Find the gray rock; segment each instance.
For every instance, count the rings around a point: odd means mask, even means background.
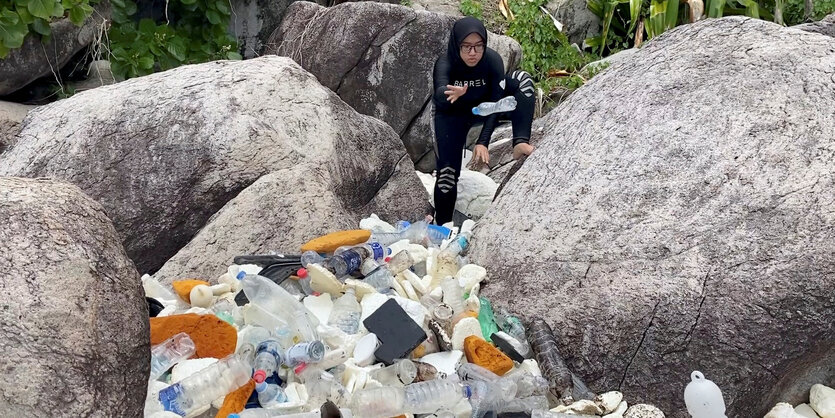
[[[676,28],[649,42],[624,64],[599,74],[544,118],[545,135],[536,150],[507,183],[476,228],[470,260],[485,267],[494,279],[481,291],[499,308],[510,308],[527,317],[544,317],[551,324],[569,367],[589,384],[591,391],[620,390],[629,401],[654,403],[672,417],[687,417],[681,397],[691,371],[697,367],[722,389],[730,416],[762,416],[783,395],[811,375],[823,376],[834,368],[835,278],[830,272],[835,264],[835,219],[830,215],[835,189],[831,170],[835,157],[829,150],[835,130],[835,79],[831,76],[835,53],[832,38],[746,18],[709,19]]]
[[[665,414],[661,410],[656,407],[652,405],[644,404],[639,404],[631,406],[627,409],[624,415],[624,418],[665,418]]]
[[[0,367],[4,371],[0,376],[0,416],[101,417],[115,416],[142,417],[150,361],[148,311],[138,274],[121,246],[116,232],[101,206],[85,195],[75,186],[45,179],[35,180],[0,176],[0,287],[2,291],[2,308],[0,312]]]
[[[331,89],[360,113],[378,118],[389,124],[401,137],[411,158],[421,171],[430,172],[434,167],[434,158],[429,156],[433,148],[433,134],[431,127],[432,70],[437,57],[446,50],[449,33],[455,18],[447,15],[417,11],[403,6],[372,2],[351,2],[327,9],[310,2],[296,2],[289,7],[286,17],[271,38],[265,52],[291,57],[316,76],[323,85]],[[516,68],[521,58],[521,46],[510,38],[489,33],[488,45],[502,55],[507,70]]]
[[[584,40],[600,34],[601,26],[600,20],[595,14],[590,11],[586,5],[586,0],[549,0],[545,7],[557,21],[563,24],[563,31],[568,37],[570,42],[582,45]]]
[[[374,199],[405,152],[396,134],[387,125],[371,117],[360,115],[290,59],[272,56],[242,61],[225,61],[187,66],[94,89],[31,111],[17,144],[0,157],[0,174],[31,177],[50,176],[71,181],[104,206],[122,238],[127,251],[142,273],[154,271],[194,237],[210,216],[265,173],[297,165],[308,168],[310,183],[327,179],[342,193],[350,193],[344,204],[355,209]],[[399,192],[420,202],[427,200],[415,174],[411,173],[416,187]]]
[[[287,9],[295,0],[233,0],[229,3],[232,10],[232,17],[230,21],[230,32],[234,34],[239,44],[239,51],[244,58],[249,59],[262,55],[266,42],[281,22]]]
[[[5,59],[0,59],[0,96],[9,94],[21,89],[38,78],[57,72],[78,52],[83,48],[90,45],[101,29],[104,20],[110,18],[110,5],[107,0],[93,6],[95,11],[81,27],[75,25],[67,19],[60,19],[50,24],[52,35],[49,42],[44,44],[39,37],[28,35],[21,48],[13,49]]]
[[[280,169],[262,177],[240,193],[212,217],[204,228],[157,272],[155,277],[163,283],[186,277],[199,277],[214,283],[233,261],[234,256],[246,254],[264,254],[274,251],[285,253],[299,253],[299,247],[308,240],[337,230],[356,229],[360,219],[372,213],[389,220],[404,219],[418,219],[427,212],[426,195],[414,171],[414,166],[400,148],[400,163],[389,159],[397,157],[395,152],[381,155],[382,161],[377,163],[393,171],[389,173],[374,173],[370,167],[365,170],[340,170],[337,162],[330,163],[335,169],[323,170],[316,175],[316,181],[311,181],[312,167],[302,164]],[[367,181],[380,184],[378,193],[367,202],[356,202],[354,188],[346,187],[345,183],[360,184]],[[422,196],[422,201],[413,196]]]
[[[456,17],[464,17],[460,10],[460,0],[411,0],[411,7],[416,10],[445,14]]]
[[[835,14],[830,14],[820,21],[816,22],[802,24],[794,26],[791,28],[802,30],[808,32],[823,34],[831,37],[835,37]]]
[[[9,102],[0,102],[0,155],[4,152],[6,148],[12,146],[16,141],[16,137],[22,127],[20,126],[28,111],[35,107],[32,106]]]

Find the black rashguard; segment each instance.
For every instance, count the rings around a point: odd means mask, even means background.
[[[483,57],[475,67],[469,67],[459,58],[450,57],[450,53],[442,54],[435,63],[433,80],[434,88],[433,99],[436,111],[450,114],[473,117],[472,108],[484,102],[495,102],[503,97],[503,90],[500,84],[505,78],[503,61],[500,55],[492,49],[486,47]],[[493,114],[485,117],[484,123],[480,134],[477,143],[487,146],[497,123],[498,115]],[[463,86],[467,84],[467,92],[453,103],[446,100],[447,85]],[[452,46],[454,55],[458,53],[459,46]]]

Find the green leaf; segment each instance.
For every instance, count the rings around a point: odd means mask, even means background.
[[[35,19],[35,17],[31,15],[26,7],[20,7],[15,10],[18,14],[20,19],[27,25],[33,23]]]
[[[147,19],[142,19],[139,23],[138,30],[142,36],[153,37],[157,27],[154,21],[146,18]]]
[[[186,61],[188,50],[185,41],[181,38],[174,38],[167,44],[166,48],[169,53],[180,62]]]
[[[209,22],[214,25],[218,25],[222,23],[223,22],[223,18],[222,17],[217,11],[213,10],[207,10],[206,12],[206,16]]]
[[[650,7],[650,14],[648,20],[646,28],[649,40],[650,39],[663,33],[666,22],[666,14],[667,0],[652,0]]]
[[[180,0],[180,4],[181,3],[184,5],[189,5],[196,4],[197,0]]]
[[[125,15],[130,16],[134,15],[137,11],[137,6],[135,2],[131,0],[124,0],[124,6],[123,11]]]
[[[677,23],[678,19],[679,5],[679,0],[666,0],[667,4],[665,14],[665,30],[667,30],[675,27]]]
[[[154,61],[153,57],[149,56],[142,56],[141,58],[140,56],[138,63],[140,68],[147,70],[148,70],[152,69],[154,65]]]
[[[615,8],[617,4],[617,0],[604,0],[603,7],[603,23],[601,35],[601,43],[599,55],[603,53],[603,48],[605,47],[606,41],[611,24],[612,19],[614,15]]]
[[[82,26],[85,20],[91,15],[93,11],[92,7],[86,4],[82,4],[72,7],[69,11],[69,18],[71,22],[78,26]]]
[[[54,14],[56,6],[61,8],[62,13],[64,8],[58,3],[54,0],[29,0],[27,4],[27,9],[33,16],[42,18],[43,19],[50,19]]]
[[[709,2],[707,5],[707,13],[708,17],[715,18],[719,18],[723,17],[724,13],[724,8],[727,0],[709,0]]]
[[[218,0],[215,4],[215,8],[221,13],[224,15],[228,16],[231,14],[231,10],[229,6],[228,0]]]
[[[239,53],[232,51],[231,51],[227,53],[227,59],[232,60],[242,60],[243,58]]]
[[[0,44],[0,59],[6,58],[7,57],[10,50],[9,48],[5,47],[3,43],[1,41]]]
[[[21,47],[25,38],[28,33],[28,26],[20,19],[18,14],[9,10],[4,8],[0,14],[0,43],[4,44],[6,48],[11,49]]]
[[[630,25],[627,31],[628,35],[632,33],[639,20],[642,2],[641,0],[629,0],[630,12]]]
[[[32,24],[32,29],[37,33],[44,36],[47,36],[51,34],[51,29],[49,23],[45,20],[40,18],[36,18]]]

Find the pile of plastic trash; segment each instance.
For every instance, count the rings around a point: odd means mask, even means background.
[[[144,275],[144,290],[157,310],[151,317],[152,361],[145,417],[207,416],[230,417],[379,417],[412,416],[449,417],[512,416],[554,417],[621,416],[627,406],[617,391],[595,396],[564,364],[549,326],[542,319],[533,319],[526,328],[518,318],[506,312],[494,312],[489,301],[479,295],[480,285],[487,277],[486,269],[468,262],[466,255],[473,223],[466,220],[460,228],[435,226],[423,220],[412,224],[402,221],[393,226],[373,216],[361,221],[359,230],[334,232],[304,244],[298,256],[280,254],[240,256],[214,284],[199,280],[175,281],[171,289]]]

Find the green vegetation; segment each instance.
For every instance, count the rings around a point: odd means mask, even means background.
[[[650,39],[678,25],[689,23],[691,19],[690,2],[681,3],[677,0],[587,0],[587,7],[601,19],[601,35],[586,40],[585,45],[603,56],[609,55],[620,50],[631,48],[636,44],[636,38],[641,41]],[[704,15],[709,18],[716,18],[732,15],[741,15],[771,21],[790,26],[802,23],[805,19],[805,7],[804,0],[704,0]],[[811,16],[811,20],[818,20],[835,11],[835,0],[815,0]]]
[[[158,22],[148,19],[142,19],[137,22],[134,16],[137,11],[136,3],[131,0],[111,0],[114,8],[113,15],[114,25],[109,32],[112,69],[116,78],[128,78],[149,74],[156,71],[165,70],[185,64],[197,63],[221,59],[243,59],[238,53],[236,39],[227,32],[231,11],[228,0],[169,0],[167,14],[174,18],[170,21]]]
[[[58,18],[68,17],[72,23],[81,26],[87,17],[93,13],[92,4],[96,4],[100,0],[0,0],[0,59],[5,58],[10,50],[21,47],[27,35],[32,34],[41,38],[45,43],[49,41],[51,34],[49,23]]]

